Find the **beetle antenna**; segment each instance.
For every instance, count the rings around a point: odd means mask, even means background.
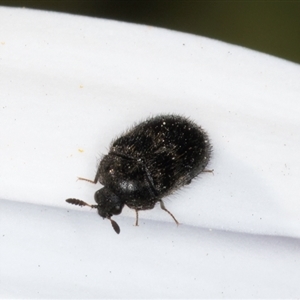
[[[88,206],[92,208],[98,208],[98,205],[91,205],[81,200],[73,198],[68,198],[70,199],[66,199],[66,203],[67,202],[74,205],[83,206]]]
[[[120,232],[120,228],[118,224],[113,220],[110,218],[109,219],[111,222],[113,228],[118,235]]]

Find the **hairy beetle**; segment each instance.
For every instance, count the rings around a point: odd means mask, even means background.
[[[212,149],[208,136],[204,130],[193,122],[184,117],[176,115],[159,115],[136,125],[112,142],[109,153],[102,158],[93,181],[81,177],[77,179],[88,181],[95,184],[99,181],[104,187],[97,191],[94,196],[97,205],[90,205],[78,199],[70,198],[65,201],[69,203],[82,206],[86,205],[97,209],[100,216],[109,219],[115,231],[119,233],[120,229],[117,223],[110,217],[120,214],[125,204],[136,211],[136,225],[138,225],[138,211],[152,209],[158,201],[162,209],[169,213],[177,224],[179,224],[173,214],[167,210],[161,199],[183,186],[190,183],[192,179],[205,170],[210,158]]]

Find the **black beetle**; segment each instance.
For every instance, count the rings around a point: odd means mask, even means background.
[[[87,205],[98,210],[99,215],[110,220],[115,231],[119,233],[120,229],[117,223],[111,219],[112,215],[120,214],[125,204],[136,211],[136,225],[138,225],[138,211],[151,209],[160,201],[161,208],[170,214],[176,223],[179,224],[175,217],[165,208],[162,198],[169,195],[177,189],[187,184],[200,173],[205,170],[210,158],[212,149],[208,136],[203,129],[185,117],[174,115],[159,115],[136,125],[112,142],[108,155],[101,159],[94,181],[80,177],[77,179],[88,181],[95,184],[99,181],[104,187],[97,191],[94,196],[97,205],[90,205],[80,200],[72,198],[65,200],[69,203],[82,206]]]

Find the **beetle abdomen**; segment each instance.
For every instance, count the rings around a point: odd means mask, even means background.
[[[134,164],[142,162],[147,178],[146,186],[150,182],[158,198],[169,194],[174,190],[188,183],[202,171],[207,165],[209,161],[211,153],[211,146],[207,135],[204,130],[193,122],[184,117],[172,115],[161,115],[154,118],[151,118],[139,124],[126,132],[112,143],[110,153],[122,156],[134,161]],[[130,178],[130,169],[128,169],[128,175]]]

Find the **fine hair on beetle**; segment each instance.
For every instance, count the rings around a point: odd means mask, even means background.
[[[125,205],[136,211],[136,221],[134,225],[138,226],[138,211],[152,209],[158,201],[161,208],[171,216],[177,225],[179,224],[174,215],[166,208],[162,199],[190,182],[202,172],[213,172],[206,169],[212,153],[212,147],[207,133],[198,125],[182,115],[159,115],[148,119],[134,126],[112,141],[108,154],[103,156],[98,167],[94,180],[78,177],[78,179],[94,183],[100,183],[104,186],[95,192],[94,199],[97,204],[91,205],[78,199],[72,198],[66,199],[68,203],[81,206],[89,206],[97,209],[100,216],[109,219],[116,233],[120,234],[120,226],[110,217],[120,214]]]

